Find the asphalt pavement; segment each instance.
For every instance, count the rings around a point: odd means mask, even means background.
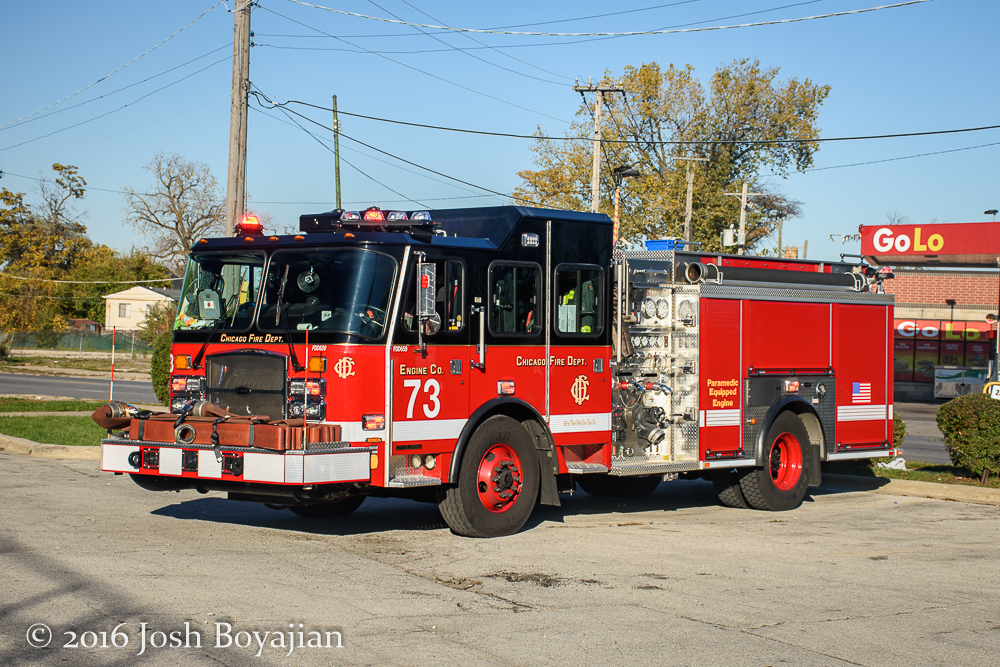
[[[943,436],[937,426],[936,416],[939,409],[945,401],[935,401],[933,402],[907,403],[894,403],[894,411],[905,421],[907,432],[903,445],[903,458],[907,460],[946,464],[950,464],[950,458],[943,441]]]
[[[220,493],[152,493],[138,488],[128,477],[98,472],[96,462],[43,460],[0,453],[0,665],[318,666],[323,665],[630,665],[973,666],[992,664],[1000,652],[1000,514],[994,506],[816,488],[799,509],[775,513],[719,508],[708,482],[664,482],[650,498],[637,501],[599,499],[578,491],[559,508],[538,507],[523,532],[505,538],[478,540],[452,536],[432,504],[370,498],[350,517],[315,521],[261,505],[229,501]]]
[[[40,376],[21,374],[0,373],[0,393],[11,394],[31,394],[53,396],[62,396],[79,399],[94,400],[109,400],[110,380],[72,377]],[[114,384],[114,399],[130,403],[149,404],[155,405],[159,403],[149,381],[130,381],[116,380]]]

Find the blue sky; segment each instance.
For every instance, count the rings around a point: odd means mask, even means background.
[[[861,14],[796,23],[705,32],[596,39],[530,36],[479,35],[474,38],[498,49],[456,50],[481,46],[461,34],[435,34],[444,44],[410,27],[345,16],[281,0],[261,0],[252,17],[251,81],[271,98],[328,105],[336,93],[340,110],[419,123],[527,134],[540,125],[549,134],[561,134],[580,104],[572,83],[646,62],[692,64],[704,82],[719,65],[746,56],[781,69],[781,77],[797,77],[833,87],[818,116],[823,137],[930,131],[1000,124],[997,49],[1000,3],[995,0],[942,0]],[[156,152],[177,153],[210,166],[224,192],[227,161],[233,17],[228,0],[149,54],[83,92],[22,123],[0,130],[0,184],[37,200],[32,179],[56,162],[77,165],[91,187],[80,207],[90,212],[85,221],[93,239],[125,250],[139,241],[123,221],[122,186],[145,187],[151,182],[143,167]],[[1000,142],[1000,129],[971,133],[823,144],[812,171],[777,182],[785,194],[804,203],[801,216],[785,225],[785,245],[799,245],[808,238],[810,258],[835,259],[840,252],[858,252],[858,243],[831,242],[829,234],[853,234],[859,224],[881,224],[890,209],[909,216],[913,223],[983,221],[983,210],[1000,207],[996,165],[1000,145],[852,167],[828,168]],[[98,80],[143,53],[212,7],[213,0],[53,2],[5,2],[0,10],[0,56],[4,64],[4,92],[0,106],[0,127],[27,116]],[[572,32],[649,30],[684,25],[714,26],[802,17],[892,4],[887,0],[626,0],[619,2],[432,2],[428,0],[315,0],[314,4],[381,17],[395,14],[407,21],[479,28],[533,24],[517,30]],[[256,209],[272,214],[278,226],[295,226],[299,214],[333,208],[333,155],[278,113],[250,111],[247,188]],[[501,193],[517,186],[516,171],[532,166],[532,141],[451,133],[343,117],[344,134],[421,165]],[[343,199],[355,207],[415,208],[407,197],[439,208],[503,203],[502,199],[424,172],[342,139],[342,157],[379,183],[342,164]],[[311,117],[329,126],[330,114],[312,110]],[[597,19],[569,19],[643,9]],[[313,126],[320,138],[332,145],[329,133]]]

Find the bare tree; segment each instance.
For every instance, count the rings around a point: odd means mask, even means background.
[[[910,216],[901,212],[896,209],[893,209],[886,211],[885,215],[889,225],[899,225],[910,224],[911,222]]]
[[[144,169],[154,176],[154,185],[146,192],[129,187],[125,188],[125,208],[128,222],[151,241],[147,251],[177,273],[183,269],[186,255],[200,237],[223,234],[225,207],[217,192],[218,183],[206,165],[189,161],[177,154],[167,155],[158,152]]]

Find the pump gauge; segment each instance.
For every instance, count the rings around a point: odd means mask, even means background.
[[[646,336],[642,336],[641,339],[641,346],[644,347],[648,347],[649,345],[649,338]]]
[[[656,316],[661,319],[665,319],[668,314],[669,306],[668,302],[664,299],[657,300],[656,309]]]
[[[646,299],[643,305],[643,315],[648,318],[653,317],[656,313],[656,306],[655,302],[651,299]]]

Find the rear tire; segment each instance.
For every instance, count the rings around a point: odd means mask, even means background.
[[[719,470],[711,472],[711,478],[720,503],[724,506],[739,509],[750,509],[741,487],[741,478],[745,475],[746,470],[736,470]]]
[[[579,475],[578,482],[581,488],[592,496],[631,499],[645,498],[655,491],[662,479],[661,475],[647,476],[612,476],[604,474]]]
[[[319,503],[307,505],[289,506],[288,508],[294,513],[300,516],[308,518],[328,518],[341,517],[349,515],[359,508],[367,496],[361,495],[354,495],[352,496],[346,496],[336,501]]]
[[[507,416],[497,415],[486,420],[474,432],[462,456],[457,485],[446,490],[439,509],[445,521],[454,533],[470,537],[496,537],[514,534],[523,527],[533,510],[539,491],[540,473],[532,439],[519,422]]]
[[[780,414],[773,423],[765,440],[765,468],[752,470],[741,479],[740,486],[747,503],[756,509],[768,511],[784,511],[794,509],[800,505],[806,493],[809,475],[809,457],[806,449],[809,445],[808,434],[801,420],[793,413],[787,411]]]

